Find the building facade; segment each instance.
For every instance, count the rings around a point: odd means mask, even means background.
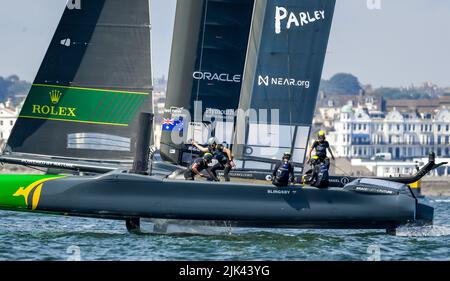
[[[4,103],[0,103],[0,141],[1,149],[3,150],[5,144],[8,139],[20,112],[20,107],[13,107],[11,102],[9,99],[8,101]]]
[[[402,113],[394,109],[386,114],[382,112],[372,111],[361,108],[354,109],[349,105],[342,107],[338,120],[334,122],[334,129],[329,135],[329,139],[335,152],[338,157],[369,159],[373,157],[377,154],[390,154],[393,160],[403,160],[427,156],[431,151],[436,153],[438,157],[450,157],[450,111],[445,108],[440,109],[432,114],[421,114],[417,112]]]

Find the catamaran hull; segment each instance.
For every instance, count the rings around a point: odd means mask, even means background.
[[[43,178],[29,184],[27,188],[20,184],[20,176],[17,176],[17,183],[14,188],[14,180],[8,181],[8,188],[2,190],[0,201],[0,208],[10,210],[23,210],[77,216],[86,216],[98,218],[117,219],[149,218],[206,221],[229,221],[233,226],[252,227],[355,229],[392,229],[404,224],[417,223],[421,220],[431,223],[433,210],[426,206],[418,204],[412,194],[405,193],[393,194],[365,192],[342,188],[318,189],[310,187],[287,187],[279,188],[268,185],[254,185],[238,183],[216,183],[169,180],[158,177],[141,176],[124,173],[111,173],[98,177],[63,177]],[[27,204],[19,204],[20,200]]]

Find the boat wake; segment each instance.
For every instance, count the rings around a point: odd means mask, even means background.
[[[448,226],[438,226],[434,225],[436,226],[413,227],[404,227],[397,229],[397,233],[396,236],[401,237],[437,237],[450,236],[450,227]]]
[[[435,202],[440,203],[450,203],[450,199],[440,199],[436,200],[432,200]]]
[[[141,227],[144,233],[159,234],[175,234],[198,235],[229,235],[233,234],[233,228],[230,223],[224,222],[211,222],[193,221],[189,221],[158,219],[153,219],[149,220],[143,220]]]

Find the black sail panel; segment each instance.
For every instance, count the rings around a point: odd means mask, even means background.
[[[152,87],[150,37],[150,11],[149,0],[93,0],[85,1],[73,0],[68,3],[17,121],[7,145],[6,152],[66,158],[104,160],[130,160],[133,156],[138,112],[152,110],[150,94]]]
[[[299,165],[303,164],[314,113],[325,56],[334,12],[335,0],[261,0],[256,2],[244,77],[240,105],[243,113],[238,115],[235,144],[234,149],[237,156],[244,161],[243,168],[248,169],[269,169],[274,161],[279,161],[283,152],[291,152],[295,163]],[[259,116],[249,116],[249,110],[256,110]],[[266,110],[265,116],[261,116],[260,110]]]
[[[194,139],[199,142],[205,141],[208,136],[215,135],[222,141],[231,143],[236,110],[239,103],[243,70],[244,68],[254,0],[178,0],[177,8],[166,104],[166,113],[162,127],[161,154],[164,159],[176,163],[182,164],[190,161],[192,154],[186,144],[189,139]],[[180,136],[180,142],[175,142],[173,138],[174,132]],[[210,126],[215,122],[217,126]],[[177,124],[184,129],[177,128]],[[218,114],[221,118],[216,120]]]

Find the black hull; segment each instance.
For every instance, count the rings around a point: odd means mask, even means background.
[[[417,211],[420,206],[410,191],[392,195],[357,192],[351,189],[335,188],[321,190],[309,187],[293,187],[279,188],[268,185],[254,185],[238,183],[218,183],[165,180],[159,177],[132,175],[125,173],[113,173],[94,178],[84,177],[69,177],[47,182],[42,189],[40,200],[35,211],[77,216],[83,216],[112,219],[150,218],[204,221],[228,221],[231,225],[242,227],[352,229],[390,229],[410,223],[417,223],[419,218]]]

